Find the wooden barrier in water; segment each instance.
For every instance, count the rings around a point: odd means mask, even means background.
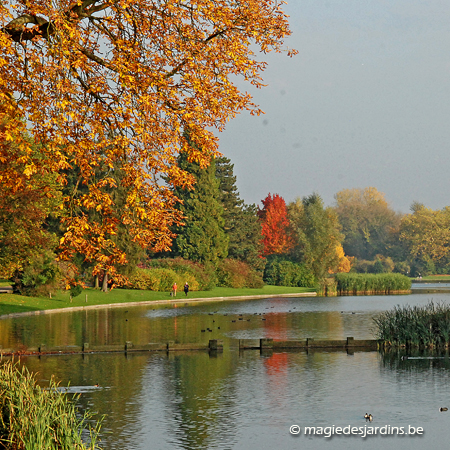
[[[41,355],[106,353],[123,352],[127,353],[136,352],[151,352],[198,351],[196,350],[222,352],[223,350],[223,340],[214,339],[207,342],[191,343],[178,343],[174,341],[162,343],[134,344],[128,340],[125,344],[101,345],[92,345],[85,343],[81,346],[49,346],[42,344],[37,347],[32,347],[24,348],[20,350],[0,347],[0,356],[21,355]],[[377,350],[383,346],[378,340],[357,340],[352,337],[342,340],[320,340],[309,338],[301,340],[276,340],[264,338],[262,339],[239,339],[238,344],[239,350],[258,349],[262,351],[278,351],[292,349],[324,349],[347,350],[365,349],[366,350]]]
[[[81,346],[49,346],[42,344],[37,347],[30,347],[20,350],[0,347],[0,356],[20,355],[69,354],[105,353],[124,352],[149,352],[162,351],[166,352],[199,350],[210,351],[223,351],[223,340],[214,339],[204,343],[178,343],[171,341],[163,343],[134,344],[128,340],[125,344],[101,345],[92,345],[85,343]]]
[[[320,340],[309,338],[301,340],[287,340],[287,341],[268,339],[239,339],[239,349],[270,349],[274,350],[291,349],[330,348],[339,349],[358,348],[363,348],[377,350],[379,347],[379,341],[375,340],[356,340],[352,337],[348,337],[344,340]]]

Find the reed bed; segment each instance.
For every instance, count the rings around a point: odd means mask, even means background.
[[[339,273],[334,276],[337,284],[337,290],[340,295],[366,293],[364,294],[375,293],[391,294],[397,292],[408,292],[411,288],[411,280],[406,276],[401,274],[395,273],[369,274],[345,273]]]
[[[431,302],[424,306],[397,306],[390,310],[383,313],[378,317],[374,319],[377,329],[377,338],[393,346],[422,347],[432,348],[437,347],[448,347],[450,340],[450,306],[444,304]]]
[[[99,421],[94,427],[88,425],[92,417],[89,412],[80,417],[74,404],[79,396],[75,395],[70,398],[58,390],[58,383],[51,379],[49,389],[44,389],[36,385],[35,377],[24,367],[19,369],[16,363],[8,361],[0,365],[0,449],[13,450],[88,450],[100,449],[97,444],[100,425]],[[85,444],[82,440],[82,433],[87,427],[90,438],[90,444]]]

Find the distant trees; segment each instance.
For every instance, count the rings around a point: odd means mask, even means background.
[[[412,208],[412,213],[404,216],[400,225],[400,240],[406,247],[410,258],[411,264],[417,273],[434,273],[442,271],[446,273],[450,270],[450,207],[446,207],[441,210],[432,210],[427,208],[423,205],[415,203]]]
[[[303,262],[312,272],[318,281],[322,279],[331,271],[334,272],[339,268],[340,258],[337,249],[344,237],[340,232],[340,226],[337,215],[331,207],[325,208],[322,199],[316,192],[311,195],[288,205],[289,217],[295,243],[291,251],[292,258],[299,262]]]
[[[345,237],[343,243],[344,253],[366,260],[374,259],[377,254],[389,254],[396,241],[395,233],[398,229],[401,216],[391,209],[385,199],[383,194],[373,187],[369,187],[362,189],[346,189],[339,192],[335,195],[335,209]]]

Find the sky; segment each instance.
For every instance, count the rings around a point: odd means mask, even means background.
[[[283,7],[289,18],[292,34],[285,42],[286,46],[297,49],[300,53],[292,58],[284,54],[271,53],[263,58],[270,64],[262,75],[267,86],[263,89],[253,89],[242,81],[237,85],[252,94],[255,101],[266,114],[257,117],[244,112],[231,121],[224,132],[219,134],[219,150],[232,161],[240,195],[245,202],[259,204],[270,193],[280,195],[288,202],[317,192],[327,205],[333,205],[335,194],[343,189],[374,187],[385,194],[385,198],[394,210],[408,214],[412,202],[417,201],[432,209],[441,209],[450,203],[450,2],[442,0],[293,0]]]

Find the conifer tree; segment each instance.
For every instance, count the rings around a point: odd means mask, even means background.
[[[192,190],[177,188],[174,194],[183,202],[178,206],[184,217],[184,226],[178,226],[175,231],[177,235],[173,247],[172,254],[194,261],[204,263],[210,262],[216,265],[219,261],[227,256],[228,246],[228,239],[224,230],[223,208],[220,201],[219,183],[215,176],[216,170],[213,158],[207,168],[201,168],[198,163],[188,161],[186,153],[181,153],[178,162],[180,169],[188,172],[196,179]]]
[[[247,263],[257,270],[263,270],[265,265],[265,261],[261,256],[263,248],[260,222],[257,216],[257,209],[256,205],[246,205],[239,195],[236,185],[236,177],[233,172],[234,166],[228,158],[222,156],[216,159],[216,175],[219,181],[219,186],[221,202],[224,210],[224,230],[229,240],[228,257],[239,260]]]

